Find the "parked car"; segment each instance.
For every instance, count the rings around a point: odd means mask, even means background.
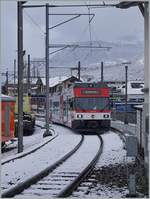
[[[26,113],[23,113],[23,135],[32,135],[34,131],[35,123],[35,119],[34,115]],[[18,114],[16,114],[15,117],[15,135],[17,138],[18,134]]]
[[[35,122],[35,115],[32,113],[31,108],[31,101],[30,96],[26,95],[24,96],[23,97],[23,134],[25,135],[29,135],[33,134],[34,130]],[[15,136],[18,136],[18,131],[17,133],[18,129],[18,97],[16,96],[15,114]]]

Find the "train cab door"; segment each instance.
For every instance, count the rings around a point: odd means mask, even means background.
[[[68,96],[64,96],[63,103],[63,112],[64,122],[67,126],[68,124]]]
[[[73,110],[74,104],[73,106],[74,101],[73,98],[68,98],[68,124],[71,128],[72,124],[72,120],[73,118],[72,119],[73,115]]]

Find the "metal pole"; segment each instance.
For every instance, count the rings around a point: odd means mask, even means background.
[[[37,79],[39,77],[38,68],[37,66]]]
[[[27,74],[28,80],[28,95],[31,94],[31,90],[30,79],[30,55],[28,55],[28,76]]]
[[[103,62],[101,62],[101,82],[103,82]]]
[[[33,72],[34,74],[33,75],[35,79],[36,76],[36,71],[35,73],[36,68],[34,64],[33,68]]]
[[[128,124],[127,117],[127,77],[128,73],[127,75],[128,70],[128,66],[126,64],[125,69],[125,117],[124,124]]]
[[[17,15],[18,19],[18,153],[22,152],[23,150],[23,15],[22,2],[20,1],[17,3],[18,7],[18,11]]]
[[[144,164],[147,177],[148,180],[149,178],[149,132],[148,134],[149,128],[145,127],[148,125],[146,125],[148,118],[150,110],[149,102],[150,96],[149,90],[150,84],[149,78],[150,64],[150,60],[149,56],[150,50],[150,1],[149,3],[148,1],[144,3],[144,40],[144,95],[143,112],[143,124],[142,129],[143,127],[144,146]]]
[[[8,70],[7,68],[6,75],[6,93],[8,96]]]
[[[69,99],[67,95],[67,123],[68,121],[68,117],[69,105]]]
[[[80,81],[80,73],[81,69],[80,60],[78,63],[78,78]]]
[[[16,59],[14,59],[14,97],[16,93],[16,89],[15,91],[16,87]]]
[[[49,134],[49,110],[50,112],[49,105],[49,4],[46,4],[46,43],[45,47],[46,46],[45,52],[46,70],[45,68],[46,74],[46,133]]]

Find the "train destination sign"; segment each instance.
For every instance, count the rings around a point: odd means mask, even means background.
[[[100,90],[82,90],[82,94],[84,94],[91,95],[89,94],[94,95],[100,95]]]

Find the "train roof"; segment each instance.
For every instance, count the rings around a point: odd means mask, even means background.
[[[104,88],[102,87],[108,88],[108,86],[106,82],[89,82],[91,83],[87,82],[75,82],[73,87],[76,88],[74,87],[85,88],[93,88],[91,87],[96,88]]]
[[[2,94],[1,95],[1,101],[9,102],[16,101],[15,98],[15,97],[10,96]]]

